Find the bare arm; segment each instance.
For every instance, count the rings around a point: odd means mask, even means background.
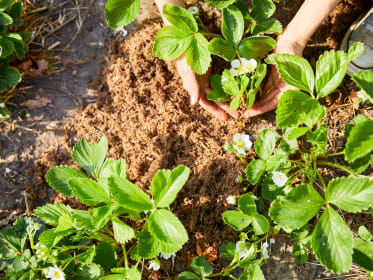
[[[323,21],[340,1],[341,0],[305,0],[298,12],[288,25],[282,34],[278,37],[276,47],[273,53],[286,53],[301,56],[308,41]],[[272,67],[270,75],[263,89],[263,94],[260,100],[254,104],[252,108],[246,111],[244,115],[247,118],[253,117],[275,109],[283,92],[290,89],[294,89],[293,87],[286,84],[280,77],[275,67]]]

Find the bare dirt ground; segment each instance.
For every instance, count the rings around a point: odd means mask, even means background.
[[[86,16],[79,33],[69,49],[62,56],[64,64],[56,69],[65,69],[50,76],[25,83],[25,87],[32,86],[26,93],[13,99],[12,120],[0,123],[0,218],[4,225],[16,214],[31,209],[45,200],[64,201],[63,197],[54,197],[44,182],[44,175],[48,168],[57,164],[70,164],[70,150],[77,137],[93,134],[98,131],[103,132],[109,137],[109,156],[126,158],[131,179],[141,186],[146,186],[158,168],[170,168],[178,164],[185,164],[191,167],[193,175],[178,199],[175,210],[190,232],[191,242],[184,248],[183,257],[194,255],[196,243],[202,246],[219,245],[221,241],[232,241],[235,237],[234,232],[221,222],[221,213],[228,208],[224,201],[226,194],[238,194],[242,188],[234,182],[241,166],[234,156],[222,152],[221,145],[226,141],[230,141],[234,133],[244,131],[254,135],[262,129],[274,126],[274,112],[246,121],[220,123],[200,108],[190,108],[187,94],[182,88],[180,79],[172,63],[164,63],[151,56],[151,40],[160,25],[155,23],[124,38],[125,44],[114,43],[108,50],[109,41],[115,37],[121,38],[106,26],[104,15],[105,0],[81,0],[79,4],[83,18],[86,11]],[[283,239],[271,248],[273,255],[263,269],[267,279],[364,279],[360,271],[355,269],[348,275],[336,278],[329,274],[314,260],[299,267],[291,257],[291,241]],[[344,29],[337,23],[339,30],[333,30],[336,21],[347,14],[351,15],[350,23],[369,5],[368,1],[350,0],[343,3],[318,31],[306,50],[305,56],[314,60],[322,50],[336,46],[349,24],[344,20]],[[358,112],[369,112],[369,108],[360,108],[350,100],[351,84],[347,81],[339,91],[331,97],[329,111],[331,117],[327,120],[332,125],[338,119],[344,119],[336,125],[339,129]],[[281,0],[278,6],[277,18],[286,26],[303,1]],[[48,45],[57,40],[62,42],[61,49],[70,42],[78,30],[76,23],[72,22],[59,30]],[[138,22],[158,17],[153,0],[143,0],[142,12]],[[43,100],[41,107],[33,109],[24,105],[26,100]],[[183,266],[184,259],[178,255],[179,268]],[[97,69],[105,67],[102,75],[97,75]],[[138,24],[134,23],[129,28],[131,34]],[[30,168],[35,176],[27,175]],[[75,8],[73,2],[66,7]],[[56,1],[56,6],[64,1]]]

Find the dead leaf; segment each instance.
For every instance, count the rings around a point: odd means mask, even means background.
[[[30,109],[40,108],[46,106],[47,104],[51,104],[53,102],[52,99],[45,97],[41,97],[38,95],[34,98],[36,99],[31,99],[26,101],[22,103],[21,104],[21,105],[26,107]]]

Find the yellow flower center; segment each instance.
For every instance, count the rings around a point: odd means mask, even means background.
[[[247,69],[249,70],[247,71],[251,71],[254,70],[254,66],[252,65],[248,65]]]
[[[61,276],[58,271],[54,271],[53,275],[54,279],[61,279]]]
[[[238,72],[240,73],[244,73],[245,71],[245,69],[241,66],[240,65],[237,69]]]
[[[243,141],[242,140],[238,140],[235,144],[238,148],[244,148],[245,146]]]

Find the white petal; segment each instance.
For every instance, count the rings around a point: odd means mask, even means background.
[[[232,68],[237,68],[241,66],[241,61],[238,59],[234,59],[231,63]]]
[[[257,65],[257,61],[254,59],[250,59],[249,62],[250,65],[254,66],[255,69]]]
[[[246,66],[250,65],[250,61],[244,58],[241,58],[242,66],[244,67],[248,67]]]
[[[244,143],[244,145],[246,149],[250,149],[252,147],[252,143],[250,139],[250,136],[248,135],[244,135],[244,133],[241,137],[241,139]]]
[[[241,140],[241,135],[243,134],[237,133],[236,133],[233,138],[233,142],[237,142],[237,141]]]
[[[245,149],[241,148],[242,149],[236,149],[237,153],[240,155],[245,155],[246,153]]]
[[[239,74],[238,70],[234,68],[231,68],[230,71],[231,72],[233,76],[238,76]]]
[[[272,173],[273,177],[272,175],[272,179],[274,183],[274,184],[280,187],[284,186],[286,183],[288,179],[286,175],[284,173],[276,171],[273,171]]]
[[[235,196],[231,195],[227,197],[226,200],[228,204],[235,205],[236,203],[236,201]]]

